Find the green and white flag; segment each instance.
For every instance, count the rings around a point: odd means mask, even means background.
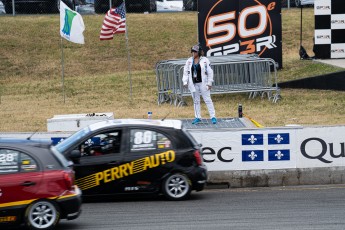
[[[60,35],[67,40],[75,43],[84,44],[84,37],[83,32],[85,29],[84,23],[82,18],[80,14],[75,11],[71,10],[64,2],[60,1]]]

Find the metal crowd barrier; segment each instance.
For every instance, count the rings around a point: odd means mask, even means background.
[[[250,54],[248,55],[233,55],[209,57],[214,74],[214,82],[211,90],[211,94],[240,93],[249,93],[249,98],[253,98],[257,96],[263,97],[267,94],[268,99],[275,103],[280,99],[280,91],[277,85],[277,67],[275,62],[273,59],[265,58],[260,58],[256,55]],[[180,106],[185,105],[184,97],[191,96],[191,95],[188,89],[183,87],[182,79],[183,75],[183,69],[187,59],[175,59],[173,60],[165,60],[161,61],[156,64],[156,76],[158,92],[158,104],[167,103],[173,104],[176,106]]]

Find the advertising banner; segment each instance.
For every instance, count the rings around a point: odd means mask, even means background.
[[[340,166],[345,166],[345,126],[339,127],[333,127],[311,128],[305,128],[297,132],[298,137],[297,144],[299,154],[297,158],[297,168],[329,167]]]
[[[295,135],[296,129],[260,129],[256,130],[241,130],[233,131],[231,130],[219,132],[200,132],[192,130],[190,131],[197,141],[201,142],[204,155],[203,156],[204,161],[207,166],[209,171],[247,170],[268,169],[273,169],[296,168],[296,150]]]
[[[218,131],[205,131],[189,130],[195,139],[202,144],[204,162],[207,166],[209,171],[253,170],[268,169],[307,168],[345,166],[345,126],[337,127],[297,127],[273,129],[250,129]]]
[[[279,68],[282,68],[282,38],[281,15],[281,1],[263,0],[208,0],[206,1],[199,1],[198,8],[198,33],[199,41],[205,52],[206,56],[217,56],[233,54],[257,54],[263,58],[271,58],[279,64]]]

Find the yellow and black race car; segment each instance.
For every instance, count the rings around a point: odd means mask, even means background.
[[[169,200],[179,200],[187,198],[193,190],[199,191],[203,190],[207,179],[207,169],[202,160],[201,147],[183,126],[180,120],[148,120],[124,119],[106,121],[93,124],[80,130],[55,146],[52,150],[59,152],[73,160],[76,174],[76,183],[82,191],[83,196],[148,193],[163,193]]]

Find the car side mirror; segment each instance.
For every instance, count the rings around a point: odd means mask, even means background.
[[[80,151],[75,149],[76,150],[72,150],[68,155],[68,157],[72,159],[73,160],[81,157],[81,152]]]

